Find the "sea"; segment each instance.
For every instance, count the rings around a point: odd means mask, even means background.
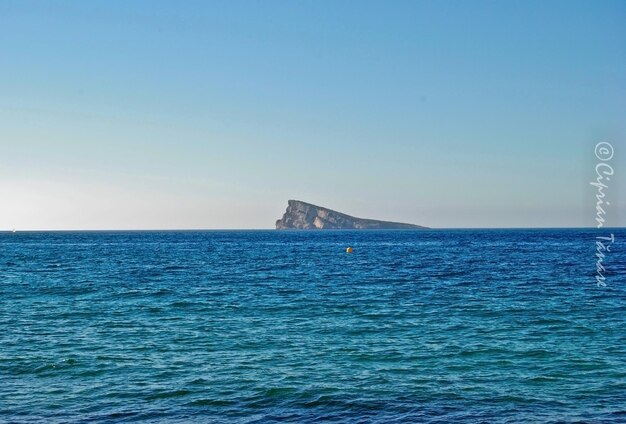
[[[0,232],[0,422],[7,423],[318,423],[626,423],[626,229],[532,229],[377,231],[257,231]],[[614,235],[614,243],[598,257],[598,238]],[[604,268],[605,286],[597,286],[598,263]]]

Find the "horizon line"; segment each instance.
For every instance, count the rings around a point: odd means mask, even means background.
[[[544,227],[428,227],[404,229],[286,229],[264,228],[167,228],[123,229],[119,228],[109,229],[10,229],[0,230],[0,233],[51,232],[195,232],[226,231],[255,231],[290,232],[314,232],[347,231],[363,231],[370,232],[393,231],[413,231],[417,232],[435,230],[519,230],[575,229],[626,229],[626,226],[607,226],[599,228],[595,226],[579,226],[575,227],[569,226],[546,226]]]

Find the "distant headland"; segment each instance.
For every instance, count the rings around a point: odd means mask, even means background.
[[[282,218],[276,221],[276,229],[301,229],[305,230],[312,229],[414,229],[426,229],[427,227],[411,224],[358,218],[329,209],[304,202],[296,200],[289,200],[287,209]]]

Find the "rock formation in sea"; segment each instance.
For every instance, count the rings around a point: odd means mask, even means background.
[[[424,229],[428,227],[411,224],[358,218],[329,209],[304,202],[296,200],[289,200],[287,209],[282,218],[276,221],[276,229]]]

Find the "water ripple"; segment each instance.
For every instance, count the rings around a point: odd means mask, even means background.
[[[476,423],[551,422],[626,422],[626,324],[624,313],[626,294],[625,252],[617,243],[606,266],[612,271],[609,287],[601,291],[594,286],[594,230],[463,230],[453,231],[276,232],[272,231],[28,233],[0,234],[0,421],[56,423],[129,422],[226,422],[230,423],[315,422],[472,422]],[[616,230],[616,240],[626,237],[624,230]],[[348,244],[354,247],[354,254],[344,254]]]

